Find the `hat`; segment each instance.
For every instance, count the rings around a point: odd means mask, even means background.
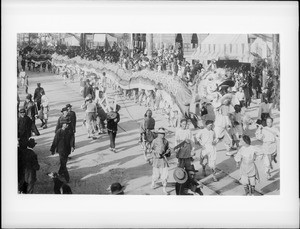
[[[107,114],[107,119],[113,119],[117,118],[117,113],[113,111],[109,112]]]
[[[180,121],[180,123],[189,121],[185,118],[182,118]]]
[[[157,132],[159,134],[165,134],[166,132],[165,128],[161,127],[160,127]]]
[[[37,83],[38,86],[42,85],[40,84],[42,83]]]
[[[92,99],[92,95],[88,94],[85,99],[85,101],[93,100]]]
[[[205,123],[206,126],[210,124],[211,124],[215,123],[211,120],[207,120]]]
[[[262,125],[262,120],[258,119],[256,122],[257,125]]]
[[[247,135],[243,135],[242,140],[243,138],[243,141],[247,143],[249,145],[251,145],[251,140],[249,136]]]
[[[62,112],[67,111],[67,108],[65,107],[63,107],[61,111]]]
[[[27,143],[27,146],[31,148],[33,148],[37,143],[36,144],[35,139],[31,138],[30,138]]]
[[[18,111],[21,113],[26,113],[24,108],[22,108]]]
[[[190,172],[194,172],[195,173],[199,171],[195,169],[194,165],[191,165],[185,169],[187,170],[185,171]]]
[[[71,104],[67,104],[66,107],[67,108],[72,107],[72,105]]]
[[[27,94],[26,97],[26,99],[32,99],[32,95],[31,94]]]
[[[235,83],[233,80],[227,79],[226,80],[222,82],[219,86],[220,87],[224,86],[228,87],[232,87],[236,84]]]
[[[111,194],[115,195],[119,194],[125,190],[125,186],[122,186],[120,183],[116,182],[118,183],[113,183],[110,187]]]
[[[121,109],[121,106],[117,104],[116,103],[116,107],[115,110],[118,111]]]
[[[188,178],[188,174],[187,173],[184,169],[178,167],[176,168],[175,169],[173,173],[173,176],[176,182],[182,184],[186,182]]]

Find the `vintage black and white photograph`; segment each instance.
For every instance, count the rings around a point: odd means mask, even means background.
[[[280,195],[280,34],[255,34],[177,33],[171,34],[143,33],[17,33],[17,75],[18,101],[17,105],[18,129],[18,190],[18,194],[80,194],[115,195],[204,195],[244,196]]]
[[[299,79],[298,48],[299,12],[297,2],[253,1],[121,1],[84,0],[43,1],[31,0],[4,0],[2,5],[1,82],[1,134],[2,228],[220,228],[244,228],[248,227],[299,228],[299,166],[298,133]]]

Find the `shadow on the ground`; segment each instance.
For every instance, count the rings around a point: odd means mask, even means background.
[[[280,180],[278,179],[274,181],[273,182],[266,186],[261,189],[262,194],[267,194],[272,192],[275,191],[279,190],[280,184]]]
[[[107,187],[114,182],[119,182],[123,184],[128,184],[132,180],[146,176],[151,176],[152,172],[152,167],[148,164],[144,164],[128,168],[119,168],[124,164],[141,156],[139,155],[131,155],[133,156],[128,156],[121,159],[118,159],[105,163],[90,167],[80,168],[72,168],[70,174],[73,179],[72,185],[75,192],[73,192],[78,194],[82,193],[87,194],[85,189],[81,189],[82,185],[88,185],[90,186],[87,190],[89,190],[90,194],[109,194],[105,187]],[[103,173],[102,172],[103,168],[109,170]],[[81,186],[78,185],[81,184]]]

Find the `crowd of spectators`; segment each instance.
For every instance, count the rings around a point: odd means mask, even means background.
[[[183,56],[183,52],[180,45],[165,47],[158,49],[154,49],[152,53],[152,58],[147,57],[147,49],[136,47],[131,51],[126,47],[121,47],[116,43],[114,43],[111,48],[105,47],[98,47],[94,49],[91,49],[87,47],[75,46],[68,47],[64,45],[59,45],[54,48],[45,50],[37,50],[43,54],[50,54],[55,53],[73,58],[78,56],[89,61],[95,60],[103,62],[115,63],[125,70],[135,72],[145,70],[153,71],[163,73],[174,76],[175,79],[180,79],[189,87],[195,83],[195,79],[198,79],[205,71],[204,66],[197,60],[192,60],[190,64]],[[251,102],[251,98],[256,99],[262,99],[261,95],[264,95],[269,103],[274,102],[278,104],[279,96],[275,96],[277,91],[279,90],[279,77],[274,76],[273,72],[268,72],[268,76],[263,88],[262,85],[262,72],[257,68],[244,65],[236,65],[232,66],[230,64],[221,66],[225,71],[225,78],[233,80],[236,85],[232,88],[233,92],[237,92],[241,86],[245,97],[245,106],[248,107]],[[22,67],[25,62],[23,57]],[[28,64],[32,64],[29,58]],[[26,51],[24,49],[23,55]],[[218,67],[218,62],[216,64]]]

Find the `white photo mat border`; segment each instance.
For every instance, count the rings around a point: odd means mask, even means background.
[[[36,1],[4,0],[2,6],[2,84],[1,88],[2,102],[2,205],[3,227],[102,227],[262,227],[297,227],[299,220],[299,178],[298,126],[299,86],[298,49],[298,2],[163,2],[143,2],[73,1]],[[17,151],[16,147],[17,125],[15,118],[16,106],[12,106],[16,101],[17,88],[16,65],[16,55],[17,33],[24,32],[66,32],[163,33],[280,33],[281,85],[281,106],[280,119],[281,141],[280,170],[280,196],[247,197],[211,196],[193,197],[163,196],[116,196],[94,195],[17,195]]]

